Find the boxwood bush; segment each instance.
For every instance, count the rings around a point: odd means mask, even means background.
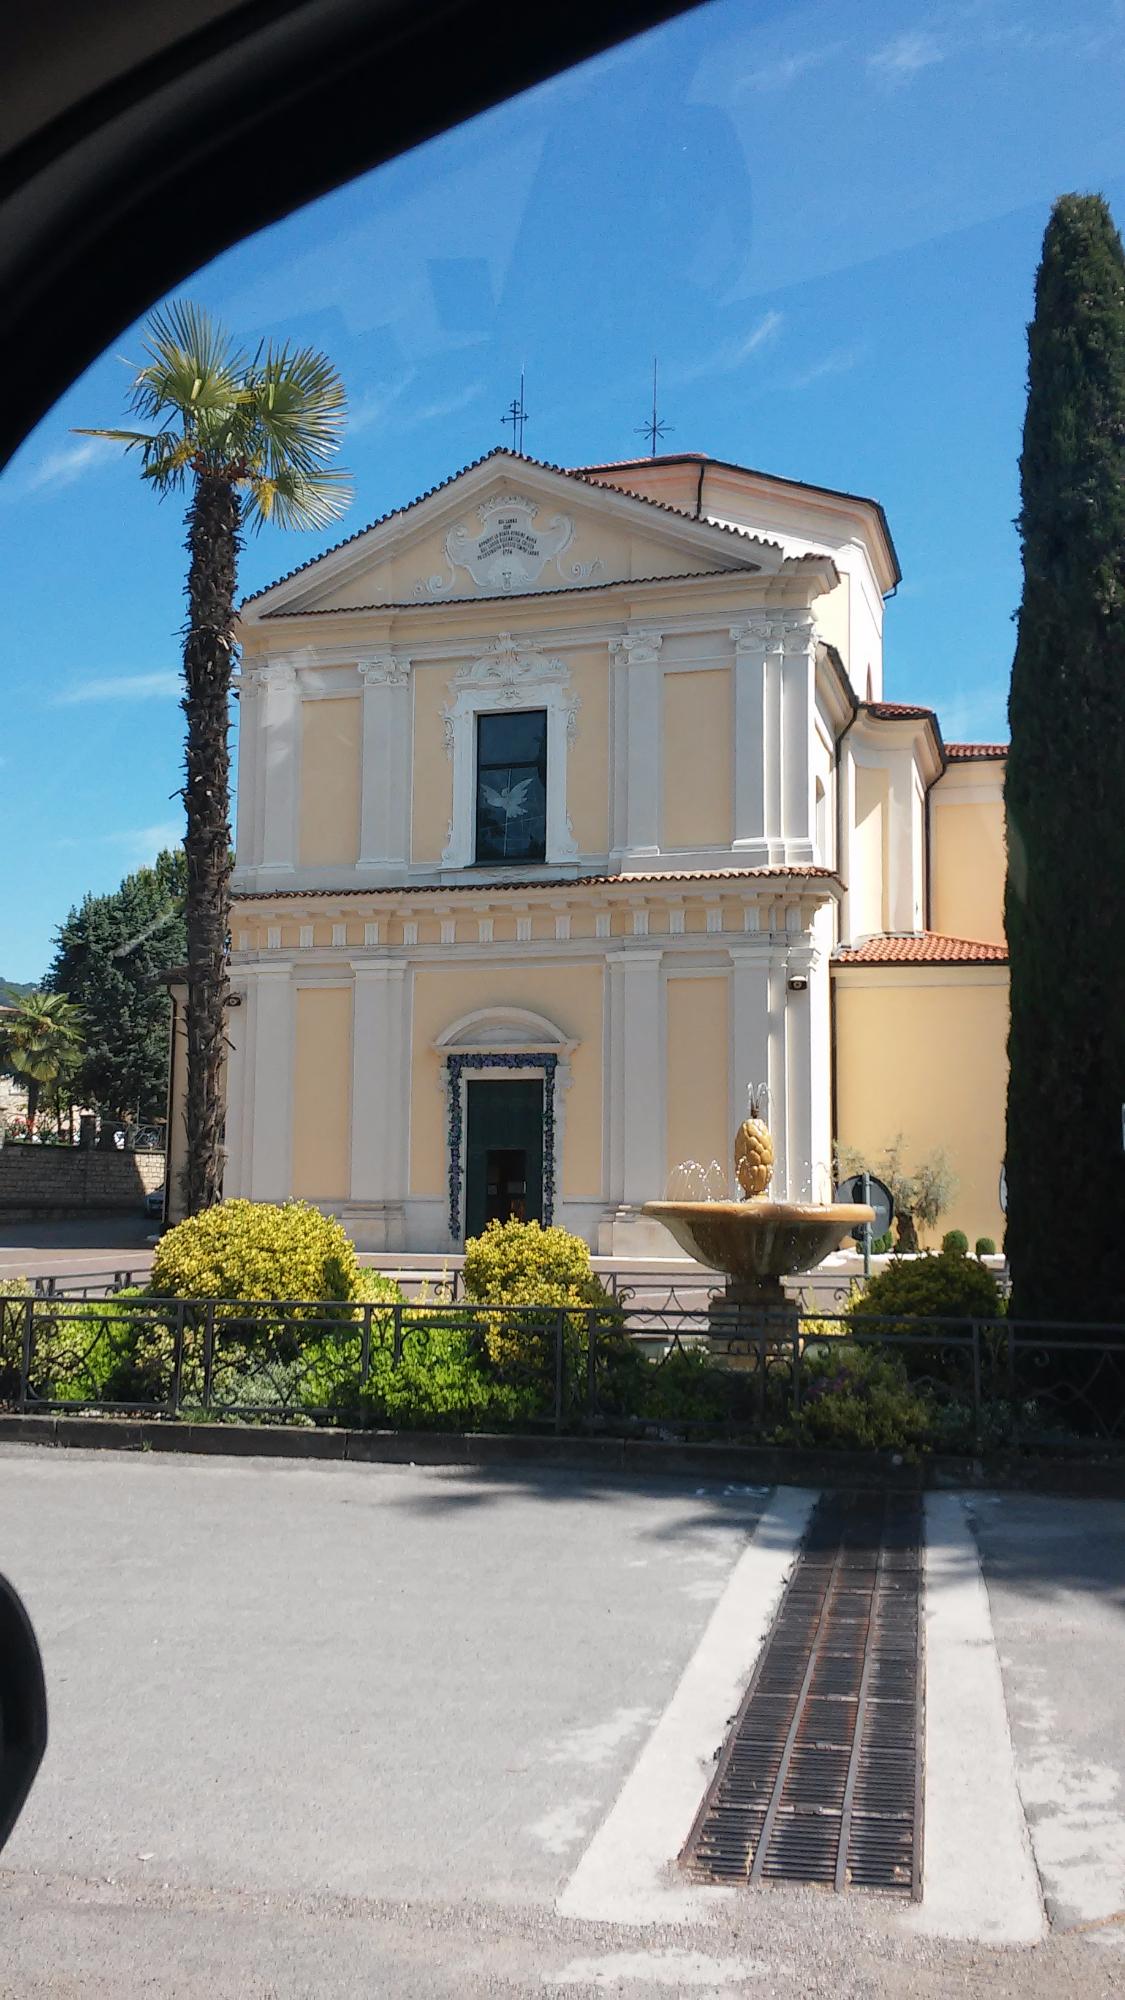
[[[1003,1312],[1003,1300],[995,1276],[976,1259],[952,1248],[909,1258],[893,1259],[848,1303],[847,1314],[852,1323],[877,1316],[888,1319],[929,1317],[957,1319],[994,1319]]]

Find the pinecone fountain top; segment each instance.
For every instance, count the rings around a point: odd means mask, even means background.
[[[748,1087],[748,1113],[733,1138],[735,1170],[742,1200],[656,1201],[645,1203],[643,1212],[664,1225],[682,1250],[700,1263],[726,1273],[728,1304],[772,1309],[785,1305],[781,1278],[812,1269],[862,1223],[874,1221],[874,1210],[864,1205],[776,1202],[765,1198],[773,1170],[774,1150],[765,1113],[769,1090],[763,1084]]]

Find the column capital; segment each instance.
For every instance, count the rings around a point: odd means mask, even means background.
[[[609,641],[610,656],[621,659],[627,667],[656,664],[663,640],[663,633],[649,628],[638,628],[613,637]]]
[[[295,687],[300,656],[295,654],[275,656],[250,668],[244,668],[240,674],[240,683],[253,689],[278,690],[288,690]]]
[[[378,651],[359,656],[357,664],[360,676],[366,687],[383,685],[399,687],[408,682],[412,665],[411,657],[389,651]]]
[[[781,609],[750,617],[730,626],[729,632],[737,654],[753,654],[801,652],[806,650],[812,641],[815,623],[812,612],[806,607]]]

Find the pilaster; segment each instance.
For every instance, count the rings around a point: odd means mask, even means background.
[[[401,878],[408,864],[410,780],[413,753],[411,719],[411,660],[405,656],[383,651],[362,657],[358,663],[362,685],[362,755],[359,870],[384,871]]]
[[[260,870],[275,874],[292,873],[297,861],[300,705],[297,670],[293,661],[278,658],[254,669],[249,677],[256,693],[256,749],[254,761],[254,788],[258,837],[256,861]]]
[[[752,617],[729,628],[735,651],[735,732],[734,851],[749,865],[813,862],[811,750],[815,694],[815,637],[812,616],[805,610]]]
[[[608,1074],[606,1079],[607,1149],[610,1202],[633,1209],[661,1195],[664,1177],[666,1110],[666,1040],[662,951],[658,949],[628,950],[607,953],[609,992]]]
[[[623,860],[652,859],[660,854],[660,804],[662,785],[662,738],[663,678],[659,657],[663,634],[645,628],[611,638],[609,651],[613,665],[613,716],[614,858]]]

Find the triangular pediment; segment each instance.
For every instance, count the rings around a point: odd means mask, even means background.
[[[483,599],[516,598],[631,581],[713,574],[777,572],[784,561],[780,545],[688,516],[639,497],[500,450],[408,506],[382,519],[248,602],[250,618]]]

